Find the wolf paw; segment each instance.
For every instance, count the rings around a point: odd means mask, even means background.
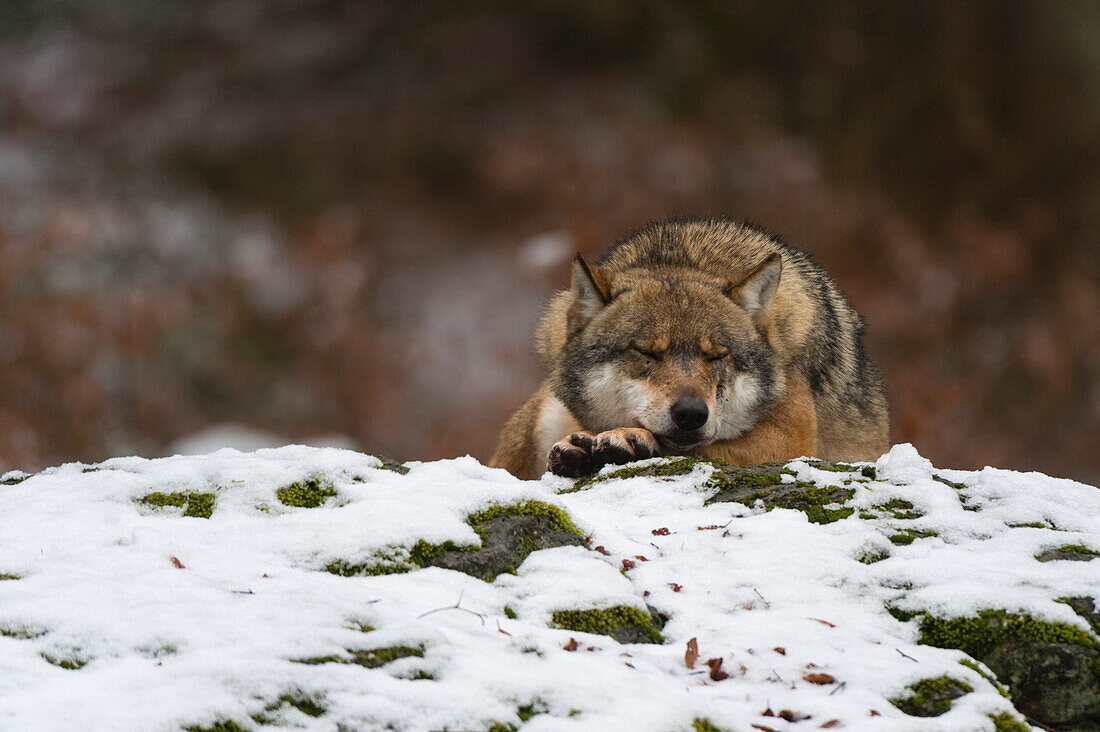
[[[592,454],[592,450],[596,443],[597,434],[589,431],[580,431],[572,434],[560,440],[552,446],[548,454],[548,462],[547,469],[552,473],[560,476],[573,478],[592,473],[599,469],[603,463],[597,463]]]
[[[574,433],[555,443],[548,454],[548,470],[554,474],[566,477],[577,477],[595,472],[607,464],[623,464],[659,455],[659,445],[651,432],[641,428],[620,428],[596,434],[586,431]]]

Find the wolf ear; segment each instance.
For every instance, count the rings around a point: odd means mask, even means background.
[[[573,301],[568,314],[568,329],[570,333],[583,326],[603,308],[611,299],[612,274],[587,260],[578,252],[572,263],[572,275],[571,290]]]
[[[740,306],[758,323],[763,323],[766,319],[780,280],[782,265],[782,259],[778,253],[773,253],[770,257],[747,273],[732,278],[725,289],[725,293]]]

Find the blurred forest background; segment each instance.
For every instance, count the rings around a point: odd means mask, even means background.
[[[577,249],[595,257],[614,239],[651,219],[697,212],[753,220],[811,251],[868,319],[868,348],[885,376],[893,406],[893,441],[910,441],[940,467],[1004,466],[1100,482],[1100,2],[895,2],[552,0],[450,2],[277,0],[6,0],[0,7],[0,469],[173,452],[182,438],[219,425],[245,425],[280,440],[335,442],[402,459],[491,454],[497,430],[540,380],[530,334],[547,296],[566,283],[569,258]]]

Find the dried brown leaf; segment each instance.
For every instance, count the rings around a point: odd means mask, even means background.
[[[835,682],[835,678],[829,674],[823,673],[811,673],[803,675],[802,679],[810,683],[822,685],[834,683]]]
[[[719,657],[706,660],[706,664],[710,669],[709,675],[712,680],[719,681],[729,678],[729,674],[721,669],[723,658]]]
[[[699,656],[698,651],[697,639],[694,637],[687,642],[684,661],[688,669],[694,669],[695,663]]]

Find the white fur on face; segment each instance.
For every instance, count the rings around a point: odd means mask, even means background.
[[[628,378],[619,372],[615,364],[607,363],[593,371],[585,391],[586,400],[594,423],[588,426],[596,432],[623,427],[641,426],[656,435],[668,435],[679,431],[671,417],[671,403],[666,396],[646,387],[644,382]],[[708,403],[712,416],[698,435],[699,444],[708,444],[719,438],[720,419],[713,416],[722,412],[713,405]]]
[[[717,403],[717,439],[725,440],[734,439],[755,426],[754,410],[760,398],[760,383],[754,375],[746,373],[738,373],[734,380],[724,391]]]
[[[622,375],[613,363],[604,363],[592,372],[585,389],[586,402],[595,423],[589,427],[596,431],[601,431],[637,425],[640,414],[644,412],[648,406],[645,391],[639,383]]]
[[[544,403],[538,418],[535,430],[535,438],[541,455],[545,455],[556,442],[569,435],[580,430],[581,426],[572,414],[558,398],[550,394]]]

